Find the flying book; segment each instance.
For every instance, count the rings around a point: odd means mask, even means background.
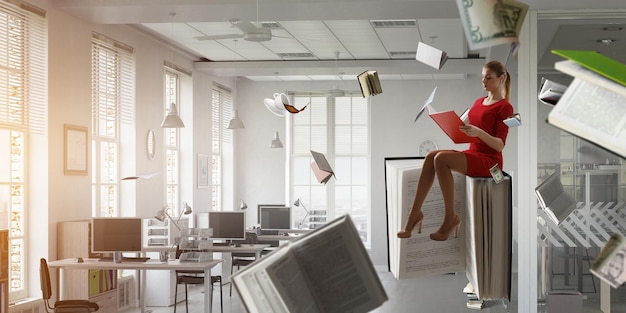
[[[317,229],[302,236],[296,241],[290,241],[280,245],[277,249],[234,274],[231,279],[238,292],[247,312],[318,312],[341,313],[345,312],[358,313],[372,311],[389,299],[384,288],[350,216],[344,215]]]
[[[572,60],[559,61],[555,63],[555,69],[575,77],[555,107],[551,111],[548,116],[548,123],[626,158],[626,65],[620,63],[595,52],[587,51],[553,50],[554,53],[567,57],[571,56]]]
[[[620,233],[613,233],[602,249],[599,255],[591,267],[590,270],[593,274],[609,284],[614,288],[617,288],[626,282],[626,239]]]
[[[429,105],[433,102],[437,88],[435,85],[435,87],[428,98],[427,99],[424,104],[419,111],[415,118],[414,122],[416,122],[418,119]]]
[[[514,113],[513,115],[503,120],[504,124],[508,126],[509,128],[512,127],[522,126],[521,115],[518,113]]]
[[[367,97],[376,95],[382,93],[382,89],[377,72],[369,70],[363,72],[357,76],[360,87],[364,98]]]
[[[542,77],[542,81],[540,89],[538,96],[538,100],[545,104],[550,105],[556,105],[566,90],[567,86],[554,82]]]
[[[446,52],[433,47],[426,44],[422,42],[418,42],[416,54],[416,60],[421,62],[438,70],[444,65],[448,58]]]
[[[576,203],[572,196],[563,189],[558,173],[554,173],[535,188],[536,196],[541,206],[544,211],[556,225],[560,225],[576,208]]]
[[[429,115],[437,124],[448,136],[454,143],[458,144],[462,143],[466,143],[479,142],[479,139],[476,137],[471,137],[462,132],[459,128],[459,126],[465,125],[464,121],[453,111],[436,112],[430,105],[426,105],[429,112]]]
[[[310,150],[314,160],[311,164],[311,168],[319,183],[326,184],[331,177],[334,176],[334,172],[332,168],[324,155],[325,154]]]

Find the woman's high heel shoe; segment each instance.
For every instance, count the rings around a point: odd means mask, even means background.
[[[443,241],[447,240],[451,232],[454,230],[454,238],[458,238],[459,233],[459,229],[461,221],[460,217],[456,214],[453,222],[448,229],[444,230],[442,230],[440,226],[440,228],[437,232],[430,234],[431,241],[432,240],[439,241]]]
[[[418,233],[421,233],[422,229],[422,225],[424,216],[422,212],[419,212],[418,216],[416,220],[413,224],[402,230],[397,233],[397,237],[400,238],[407,238],[411,237],[411,234],[416,225],[418,226]]]

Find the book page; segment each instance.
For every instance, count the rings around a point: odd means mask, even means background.
[[[302,271],[317,301],[320,312],[336,313],[351,312],[367,312],[379,306],[387,300],[387,296],[356,229],[349,216],[344,215],[294,243],[292,247],[297,256]]]
[[[576,207],[576,203],[573,198],[564,190],[559,177],[558,173],[554,173],[535,188],[535,192],[542,208],[555,224],[559,225],[570,213],[574,211]]]
[[[548,122],[564,130],[603,147],[626,158],[626,96],[595,85],[575,78],[559,102],[551,111],[548,116]],[[626,93],[626,87],[622,87]]]
[[[320,312],[315,306],[305,278],[303,277],[293,253],[290,249],[292,243],[288,242],[271,254],[248,266],[234,274],[231,279],[238,290],[243,303],[249,312],[306,312]]]
[[[413,202],[419,175],[424,158],[411,158],[413,159],[386,160],[387,198],[387,203],[390,270],[396,279],[401,279],[435,275],[465,270],[465,240],[462,221],[459,238],[455,238],[451,234],[448,240],[440,242],[430,240],[429,234],[437,231],[443,219],[444,212],[442,195],[437,181],[435,181],[422,207],[424,217],[422,233],[417,233],[417,228],[413,232],[411,238],[405,239],[397,238],[396,233],[404,227]],[[464,175],[455,174],[455,207],[459,216],[464,220],[465,212],[465,182]]]

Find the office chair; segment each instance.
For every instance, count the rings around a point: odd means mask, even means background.
[[[52,291],[48,266],[45,258],[40,258],[40,282],[42,294],[45,306],[46,312],[64,313],[95,312],[99,310],[99,307],[97,303],[86,300],[60,300],[55,302],[53,307],[50,303],[50,300],[52,296]]]
[[[186,313],[188,313],[188,284],[197,285],[204,285],[204,271],[182,270],[176,270],[176,283],[175,290],[174,309],[174,313],[176,313],[177,304],[178,286],[180,284],[185,284],[185,301]],[[221,275],[210,276],[211,282],[210,280],[211,285],[219,282],[220,292],[220,308],[222,313],[223,313],[223,303],[222,282]],[[177,245],[176,252],[176,259],[179,259],[182,252]],[[213,296],[211,294],[211,301],[210,305],[212,305]]]
[[[231,255],[232,264],[231,265],[231,278],[234,271],[234,267],[237,266],[238,271],[241,266],[247,266],[252,263],[256,260],[256,253],[236,252],[232,252]],[[246,235],[246,240],[241,241],[240,243],[245,244],[254,244],[258,243],[258,238],[255,233],[248,232]],[[232,296],[232,281],[231,279],[230,288],[230,296]]]

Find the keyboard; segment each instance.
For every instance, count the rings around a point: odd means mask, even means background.
[[[279,230],[275,230],[261,229],[261,231],[260,235],[277,235],[279,234]]]
[[[134,262],[143,263],[148,261],[149,259],[150,261],[150,257],[123,257],[122,260],[122,262]],[[113,257],[103,257],[98,259],[99,262],[113,262]]]

